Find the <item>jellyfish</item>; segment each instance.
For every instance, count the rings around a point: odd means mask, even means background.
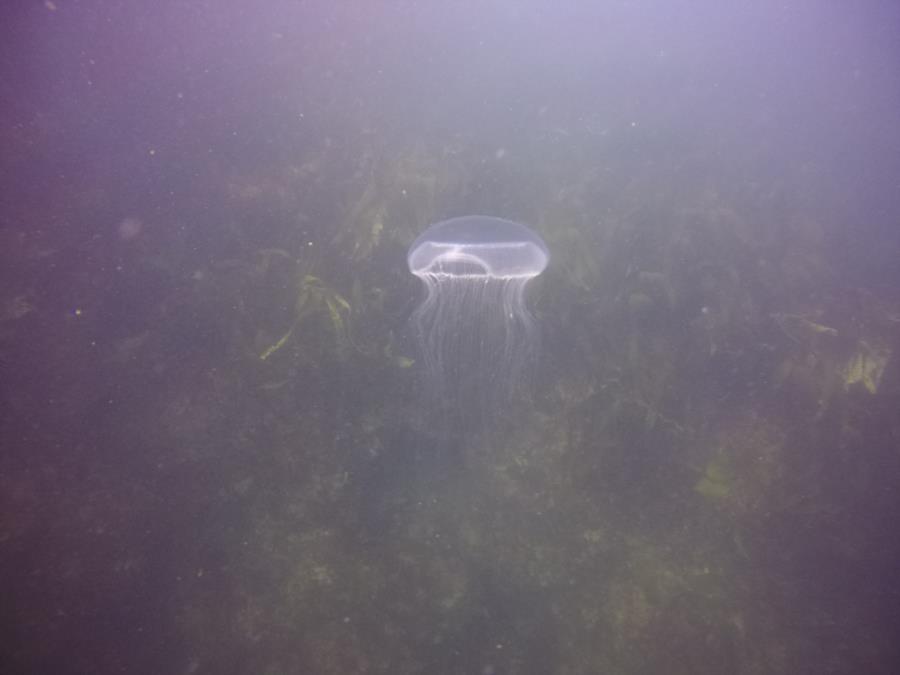
[[[548,264],[549,252],[543,240],[530,228],[512,221],[488,216],[465,216],[439,222],[430,226],[413,242],[408,254],[409,269],[424,284],[424,297],[411,319],[423,367],[427,398],[441,414],[442,420],[460,431],[498,427],[494,422],[510,414],[512,403],[526,397],[537,353],[539,334],[533,317],[526,305],[525,294],[527,283],[541,273]]]

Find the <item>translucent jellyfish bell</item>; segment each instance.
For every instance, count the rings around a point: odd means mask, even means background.
[[[535,233],[523,225],[512,221],[487,216],[470,216],[447,220],[432,225],[416,239],[409,251],[408,261],[411,272],[418,277],[433,275],[487,277],[496,279],[531,278],[541,273],[548,263],[549,253],[542,239]]]
[[[431,225],[413,242],[408,254],[409,270],[424,283],[425,295],[412,320],[434,406],[441,411],[443,419],[460,424],[464,432],[496,426],[491,421],[508,412],[510,401],[523,391],[537,353],[538,335],[534,320],[525,303],[526,284],[546,268],[550,257],[545,243],[534,231],[519,223],[494,217],[468,216],[444,221]]]

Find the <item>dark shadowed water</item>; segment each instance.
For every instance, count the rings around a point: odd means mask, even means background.
[[[48,0],[4,4],[0,12],[0,673],[583,675],[893,675],[900,660],[900,151],[900,12],[893,2],[538,2],[417,2]],[[409,272],[407,251],[430,224],[470,214],[521,222],[545,242],[550,264],[512,296],[434,283],[442,314],[422,320],[423,283]]]

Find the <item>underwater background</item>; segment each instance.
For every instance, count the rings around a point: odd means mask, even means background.
[[[900,658],[900,6],[888,1],[842,2],[312,1],[48,0],[4,4],[0,17],[0,661],[1,673],[346,674],[893,674]],[[431,423],[409,319],[422,295],[405,262],[408,245],[431,223],[471,213],[525,222],[547,241],[551,263],[527,295],[542,337],[529,400],[504,412],[496,434],[472,433],[452,444]]]

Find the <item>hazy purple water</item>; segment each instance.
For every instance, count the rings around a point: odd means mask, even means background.
[[[897,647],[900,290],[900,11],[893,3],[765,2],[165,2],[52,0],[3,7],[0,18],[0,673],[893,673]],[[419,291],[405,264],[406,247],[430,222],[476,212],[527,222],[545,237],[553,260],[530,298],[543,334],[535,397],[501,424],[517,433],[445,452],[440,430],[430,428],[407,322]]]

